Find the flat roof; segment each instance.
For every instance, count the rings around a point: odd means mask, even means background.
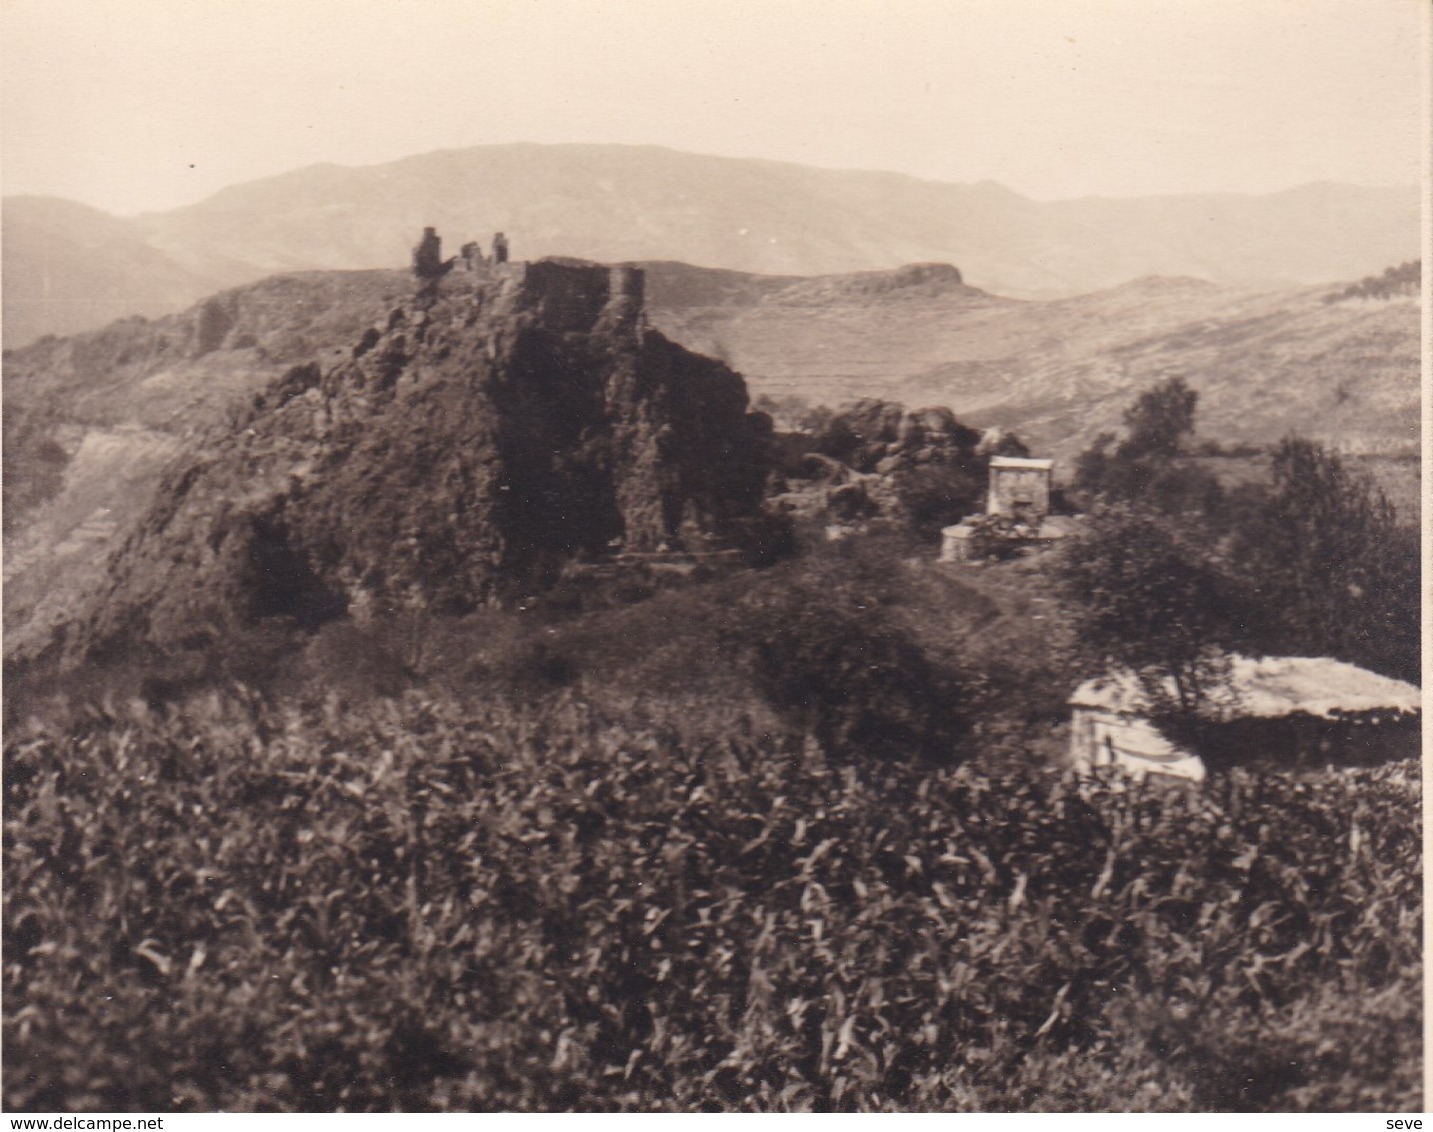
[[[1327,718],[1373,711],[1394,711],[1407,714],[1419,713],[1422,693],[1416,686],[1330,658],[1232,656],[1227,693],[1232,693],[1232,703],[1222,704],[1236,718],[1277,718],[1298,713]],[[1137,678],[1126,670],[1083,683],[1070,698],[1071,706],[1099,708],[1121,714],[1139,715],[1149,710],[1149,702]]]
[[[1003,467],[1048,470],[1053,469],[1054,459],[1009,457],[1007,456],[995,456],[990,459],[990,467]]]

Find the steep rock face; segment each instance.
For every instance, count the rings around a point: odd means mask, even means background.
[[[640,271],[547,261],[456,276],[392,309],[338,360],[295,366],[256,396],[248,413],[167,471],[153,507],[108,562],[104,580],[50,643],[68,662],[140,645],[201,651],[233,630],[276,616],[309,628],[345,612],[361,617],[399,607],[458,613],[541,585],[566,561],[620,544],[632,552],[719,544],[739,520],[757,511],[767,470],[766,417],[749,413],[743,379],[719,363],[690,353],[645,327]]]

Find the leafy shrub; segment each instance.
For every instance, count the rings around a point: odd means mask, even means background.
[[[773,573],[738,597],[720,630],[721,645],[763,698],[801,734],[809,734],[826,752],[853,757],[953,759],[957,741],[967,730],[964,697],[953,668],[912,633],[893,610],[906,581],[893,550],[902,540],[896,535],[837,543],[790,570]]]
[[[957,522],[980,508],[986,486],[988,473],[982,462],[919,465],[901,470],[894,476],[896,494],[905,517],[918,537],[927,543],[939,543],[941,529]]]
[[[955,682],[937,668],[917,644],[890,624],[827,604],[819,594],[792,594],[773,610],[770,604],[743,609],[728,637],[738,654],[745,651],[757,686],[772,704],[827,751],[845,754],[950,759],[961,729]]]

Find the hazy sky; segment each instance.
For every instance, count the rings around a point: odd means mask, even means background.
[[[1423,157],[1425,0],[0,0],[4,192],[63,195],[123,214],[184,204],[231,184],[318,162],[370,164],[441,148],[516,141],[652,143],[703,153],[769,158],[830,167],[888,169],[943,181],[995,180],[1036,198],[1206,191],[1272,191],[1315,180],[1415,184]]]

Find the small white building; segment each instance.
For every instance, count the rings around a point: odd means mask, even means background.
[[[975,560],[993,548],[1004,547],[1005,552],[1048,546],[1070,534],[1069,521],[1049,515],[1053,459],[994,456],[989,459],[986,512],[966,517],[958,524],[943,528],[939,562],[961,562]]]
[[[978,533],[978,529],[971,520],[966,520],[958,524],[946,527],[941,529],[942,543],[938,561],[944,563],[969,561],[976,558],[972,541]]]
[[[993,517],[1000,516],[1038,528],[1041,522],[1050,513],[1050,494],[1053,459],[994,456],[989,460],[989,481],[986,514]]]
[[[1140,779],[1152,774],[1203,782],[1206,775],[1204,762],[1198,755],[1173,744],[1146,715],[1149,705],[1137,680],[1127,672],[1111,678],[1089,680],[1078,687],[1069,702],[1072,709],[1070,747],[1072,765],[1083,774],[1100,767],[1116,766]]]
[[[1151,722],[1149,699],[1138,679],[1127,670],[1084,682],[1071,697],[1071,760],[1079,771],[1115,765],[1140,778],[1153,774],[1202,782],[1206,773],[1205,755],[1221,765],[1256,763],[1286,767],[1328,763],[1369,763],[1417,753],[1422,692],[1416,686],[1329,658],[1232,657],[1227,686],[1207,727],[1208,745],[1197,753],[1174,744]]]

